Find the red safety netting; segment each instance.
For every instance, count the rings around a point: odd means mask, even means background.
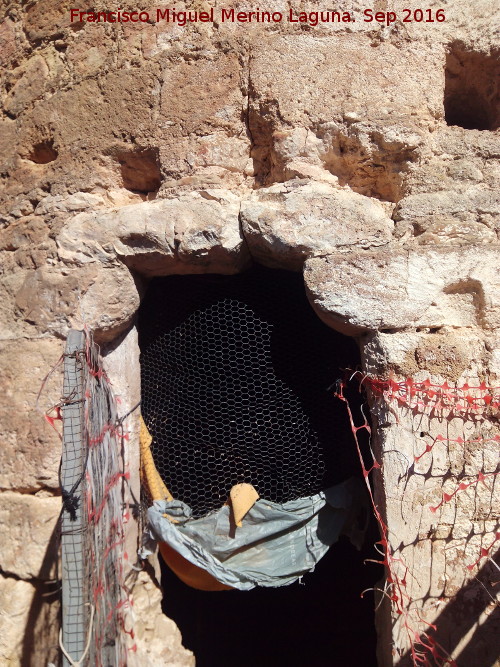
[[[82,512],[80,527],[81,539],[75,542],[83,555],[83,577],[78,571],[78,581],[65,582],[64,577],[71,577],[71,571],[63,572],[63,585],[79,586],[82,590],[82,604],[84,608],[86,646],[83,655],[71,655],[61,638],[61,647],[68,664],[92,667],[121,667],[127,665],[128,651],[135,651],[134,636],[129,591],[125,583],[127,556],[125,549],[125,524],[131,518],[126,500],[130,474],[125,465],[124,446],[128,437],[124,430],[123,419],[118,418],[116,401],[97,348],[90,334],[85,332],[83,348],[75,352],[77,368],[77,385],[69,396],[62,397],[60,404],[52,408],[46,416],[47,421],[57,430],[56,421],[63,418],[65,405],[81,403],[80,417],[73,429],[81,446],[83,465],[81,476],[71,489],[65,489],[62,483],[63,511],[69,513],[70,523]],[[63,619],[65,613],[63,592]]]
[[[369,477],[373,471],[382,470],[382,464],[373,453],[371,463],[366,465],[358,439],[358,431],[365,430],[371,434],[371,427],[366,417],[361,425],[356,425],[344,390],[349,382],[357,382],[371,394],[372,401],[393,415],[397,424],[404,413],[414,416],[426,415],[430,423],[442,424],[445,432],[432,436],[428,433],[420,433],[428,438],[423,450],[417,450],[408,466],[407,475],[415,474],[414,465],[427,456],[432,457],[436,443],[444,443],[448,449],[468,443],[478,446],[489,443],[500,443],[500,433],[490,433],[484,437],[450,436],[446,427],[454,419],[459,418],[462,423],[473,422],[476,434],[481,432],[481,426],[490,416],[498,412],[500,405],[500,387],[490,386],[483,382],[476,385],[452,385],[447,382],[434,383],[429,379],[418,381],[408,378],[402,380],[377,378],[357,371],[352,374],[349,381],[341,383],[337,389],[337,395],[346,404],[363,474],[371,499],[374,514],[379,526],[381,538],[377,545],[382,557],[380,563],[386,567],[386,588],[382,592],[389,600],[396,615],[400,616],[407,635],[412,663],[424,667],[457,667],[456,663],[434,637],[437,626],[425,619],[409,594],[408,578],[413,575],[399,554],[392,548],[389,537],[389,530],[375,499]],[[476,474],[460,480],[451,491],[443,492],[440,502],[427,508],[430,513],[436,513],[444,504],[452,502],[458,494],[483,484],[491,494],[487,482],[500,474],[500,456],[498,456],[496,469],[492,471],[478,470]],[[473,571],[485,558],[489,558],[495,545],[500,539],[500,526],[497,522],[497,528],[480,548],[474,561],[467,562],[464,551],[464,570]]]
[[[124,431],[117,418],[116,403],[109,382],[91,339],[87,335],[85,355],[87,368],[85,394],[85,432],[88,449],[88,456],[85,476],[86,486],[87,540],[89,593],[95,610],[90,664],[99,667],[127,665],[127,648],[123,631],[133,634],[126,611],[129,605],[128,593],[124,584],[125,575],[124,528],[125,487],[130,474],[124,470],[123,451]]]

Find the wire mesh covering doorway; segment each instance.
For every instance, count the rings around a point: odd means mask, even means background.
[[[174,276],[152,280],[139,314],[139,337],[141,350],[142,414],[153,438],[151,449],[157,469],[173,495],[189,505],[195,518],[210,515],[223,505],[233,484],[247,482],[254,485],[262,499],[282,503],[309,496],[360,472],[349,421],[343,405],[334,396],[333,386],[346,369],[359,366],[359,351],[353,340],[328,328],[315,316],[307,300],[301,274],[256,267],[238,276]],[[363,557],[376,555],[368,549],[358,553],[342,540],[304,581],[279,589],[224,593],[201,593],[188,588],[165,570],[165,612],[180,624],[186,645],[195,651],[198,665],[312,665],[332,665],[343,655],[345,664],[375,665],[375,637],[372,600],[359,600],[362,589],[373,586],[380,572],[362,566]],[[374,526],[368,543],[376,542]],[[361,406],[358,394],[351,403]]]
[[[356,473],[359,468],[345,409],[329,390],[342,373],[341,369],[359,362],[359,353],[353,340],[330,329],[317,318],[307,301],[301,274],[255,267],[246,273],[233,276],[174,276],[153,279],[141,308],[139,322],[141,355],[142,415],[153,437],[152,452],[158,471],[174,496],[188,503],[195,517],[204,516],[226,502],[231,486],[239,482],[251,482],[263,498],[281,503],[313,494]]]

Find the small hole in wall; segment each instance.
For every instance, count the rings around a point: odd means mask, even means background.
[[[397,144],[391,145],[384,144],[383,134],[375,130],[371,131],[368,146],[354,123],[352,127],[337,132],[331,137],[329,150],[322,155],[324,168],[337,177],[341,186],[349,186],[353,191],[366,196],[389,202],[398,202],[402,196],[406,174],[409,170],[412,163],[416,162],[418,154],[415,146],[401,146]]]
[[[120,151],[115,154],[115,158],[120,165],[123,187],[134,192],[145,193],[153,192],[158,190],[161,184],[161,178],[159,152],[158,148],[134,148],[136,149]]]
[[[37,164],[46,164],[56,160],[58,156],[58,154],[53,145],[53,140],[47,140],[38,143],[34,145],[31,151],[28,156],[28,159]]]
[[[451,126],[458,126],[465,129],[486,130],[496,130],[500,124],[500,59],[466,50],[458,44],[452,46],[446,58],[444,107],[446,123]]]
[[[268,186],[275,182],[281,182],[285,180],[282,172],[274,162],[273,157],[275,157],[273,149],[273,134],[272,123],[260,114],[252,110],[249,114],[248,123],[252,142],[251,153],[253,163],[255,182],[256,187]]]
[[[70,23],[69,28],[74,32],[78,32],[84,29],[85,27],[85,23],[83,22],[72,22],[74,23]]]

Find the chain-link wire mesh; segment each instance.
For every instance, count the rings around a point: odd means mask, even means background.
[[[142,382],[142,413],[153,439],[151,449],[157,469],[173,495],[190,506],[194,517],[200,517],[220,508],[227,500],[230,489],[235,483],[248,482],[254,486],[262,498],[280,503],[311,495],[356,473],[357,469],[351,431],[344,406],[332,395],[331,386],[342,374],[342,368],[355,366],[359,357],[356,342],[330,329],[317,318],[307,300],[301,275],[289,272],[255,267],[239,276],[174,276],[153,279],[141,308],[139,320]]]

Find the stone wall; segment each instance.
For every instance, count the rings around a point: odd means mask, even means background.
[[[41,414],[60,399],[61,377],[57,370],[45,381],[41,404],[36,398],[46,375],[59,359],[68,328],[94,328],[124,412],[137,401],[139,369],[134,317],[148,277],[175,273],[239,272],[252,261],[303,272],[314,309],[329,325],[360,340],[366,373],[379,376],[498,386],[500,373],[499,230],[499,43],[494,39],[500,16],[487,0],[428,2],[432,12],[444,7],[446,21],[404,22],[405,8],[419,9],[420,2],[346,0],[344,7],[357,21],[318,24],[212,23],[70,23],[70,2],[58,0],[28,3],[15,0],[0,9],[0,51],[4,62],[0,127],[1,228],[0,233],[0,353],[2,357],[0,508],[9,537],[0,554],[0,662],[7,665],[43,665],[57,659],[57,541],[59,440]],[[492,664],[494,591],[487,583],[496,573],[486,558],[470,571],[466,567],[498,532],[498,476],[433,513],[426,510],[464,473],[470,476],[498,471],[498,411],[491,410],[477,428],[466,458],[462,449],[444,443],[414,469],[412,463],[435,426],[372,395],[375,453],[384,465],[374,477],[376,499],[388,525],[391,547],[410,567],[407,605],[439,623],[439,641],[466,667],[472,650],[480,664]],[[159,613],[158,601],[145,592],[151,581],[136,592],[151,622],[140,621],[138,664],[190,664],[191,659]],[[386,603],[379,609],[380,665],[403,665],[409,644],[397,612]],[[98,0],[94,10],[146,10],[155,18],[157,5],[145,0],[104,3]],[[393,24],[363,21],[365,9],[396,12]],[[295,12],[326,10],[319,2],[305,0]],[[463,422],[446,424],[449,439],[464,433]],[[224,7],[247,11],[257,6],[228,0]],[[287,13],[288,6],[274,0],[265,9]],[[195,0],[187,9],[208,10],[214,4]],[[129,462],[137,462],[133,421]],[[481,587],[471,577],[482,572]]]

